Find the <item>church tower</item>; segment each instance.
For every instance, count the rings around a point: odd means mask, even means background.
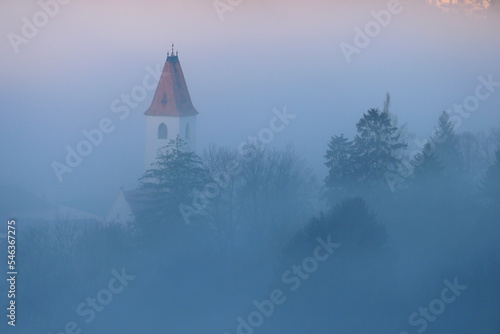
[[[192,103],[178,57],[178,52],[174,53],[174,46],[172,43],[172,52],[167,54],[167,58],[150,108],[144,114],[146,115],[145,162],[145,166],[146,170],[151,168],[151,164],[155,161],[159,149],[178,136],[186,142],[186,149],[192,151],[196,150],[196,119],[198,112],[194,107]]]

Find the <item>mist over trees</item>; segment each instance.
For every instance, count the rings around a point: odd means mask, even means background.
[[[341,196],[356,193],[365,193],[373,188],[378,189],[386,186],[387,175],[400,176],[403,159],[400,153],[408,146],[403,139],[394,119],[389,112],[390,96],[387,94],[383,112],[376,108],[369,109],[363,116],[356,125],[357,133],[354,140],[350,141],[342,135],[332,137],[325,158],[327,160],[326,165],[329,169],[329,174],[325,181],[325,185],[328,191],[328,195],[334,203],[337,199],[338,190],[342,190]]]
[[[361,114],[353,139],[335,133],[325,145],[324,163],[328,174],[322,182],[316,178],[307,163],[291,145],[281,148],[250,144],[243,151],[224,146],[208,145],[201,155],[185,150],[182,139],[173,140],[159,152],[156,162],[140,179],[134,223],[128,226],[108,225],[90,221],[84,224],[67,221],[49,224],[45,222],[23,229],[19,271],[23,272],[19,300],[26,320],[19,323],[24,329],[59,333],[67,322],[77,318],[82,331],[98,333],[112,330],[117,333],[153,332],[238,333],[316,332],[321,333],[398,333],[402,331],[437,333],[497,333],[500,328],[500,271],[499,226],[500,202],[500,153],[498,129],[487,133],[457,133],[449,115],[444,111],[436,121],[435,130],[415,155],[409,156],[410,142],[390,109],[389,94],[381,109],[374,107]],[[84,321],[74,309],[107,286],[111,270],[123,268],[136,278],[109,305],[95,310],[95,319]],[[427,316],[418,308],[431,304],[447,284],[457,281],[466,288],[442,311]],[[251,312],[260,312],[262,320],[258,326]]]

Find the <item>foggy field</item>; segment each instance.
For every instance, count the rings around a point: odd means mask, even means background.
[[[458,2],[415,0],[361,1],[238,0],[94,1],[32,0],[0,3],[0,88],[0,283],[0,333],[97,334],[105,333],[334,334],[500,334],[500,38],[500,3],[487,0],[466,0]]]

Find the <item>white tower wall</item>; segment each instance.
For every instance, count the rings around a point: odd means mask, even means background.
[[[178,136],[186,142],[185,149],[189,151],[196,151],[196,116],[182,117],[156,116],[146,116],[146,123],[145,154],[145,170],[151,169],[151,164],[155,162],[159,149],[167,144]],[[162,123],[167,127],[167,138],[159,138],[159,128]]]

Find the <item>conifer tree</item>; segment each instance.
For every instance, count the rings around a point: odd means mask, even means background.
[[[339,136],[337,135],[333,136],[328,144],[328,148],[325,156],[326,160],[325,165],[329,168],[329,173],[325,180],[325,184],[327,188],[332,189],[344,190],[353,180],[355,176],[354,153],[354,149],[353,142],[352,142],[342,134]]]
[[[204,166],[200,157],[193,152],[185,150],[185,142],[178,136],[175,140],[170,140],[168,144],[159,151],[156,161],[140,180],[143,193],[144,209],[141,213],[140,218],[150,224],[158,225],[167,220],[176,219],[180,218],[179,204],[191,204],[195,195],[196,190],[202,189],[210,180],[208,171]]]
[[[429,142],[432,150],[436,155],[444,170],[449,176],[457,176],[460,169],[460,161],[457,146],[458,148],[458,142],[453,122],[451,121],[447,112],[443,111],[438,120],[438,123],[433,135],[431,137]]]
[[[436,152],[433,150],[431,144],[427,143],[421,153],[417,154],[413,159],[411,163],[414,167],[414,176],[417,183],[423,179],[431,179],[442,175],[443,169],[438,159]]]
[[[375,183],[383,181],[386,173],[397,173],[403,164],[399,152],[407,147],[406,143],[400,139],[400,135],[397,127],[393,125],[390,115],[387,111],[381,112],[377,109],[372,108],[366,112],[356,125],[357,133],[354,141],[355,163],[357,171],[357,177],[359,181],[370,183]]]

